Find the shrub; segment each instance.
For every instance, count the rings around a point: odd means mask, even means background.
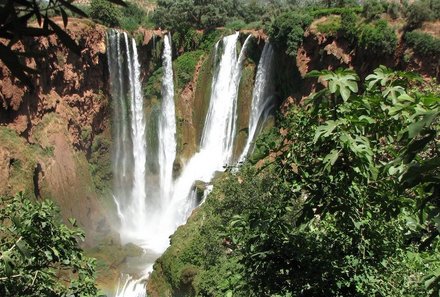
[[[289,11],[280,15],[281,16],[276,17],[270,26],[268,32],[270,37],[279,48],[287,49],[284,51],[290,55],[295,55],[297,51],[298,47],[302,41],[304,33],[304,29],[309,26],[313,19],[310,15],[306,14],[302,14],[298,12],[293,11]]]
[[[357,37],[357,27],[356,20],[357,22],[357,17],[355,13],[351,11],[346,11],[348,12],[344,12],[341,16],[341,21],[340,34],[350,42],[353,43],[356,41]]]
[[[410,32],[407,32],[404,37],[407,45],[413,48],[415,52],[422,55],[431,56],[440,56],[440,40],[428,34],[421,32],[414,31]]]
[[[99,22],[109,27],[116,27],[120,25],[120,20],[121,14],[119,10],[115,6],[109,2],[105,0],[91,0],[90,15],[94,20]]]
[[[173,44],[174,44],[176,48],[182,49],[187,52],[188,51],[192,51],[198,48],[200,43],[201,38],[201,34],[196,31],[195,29],[191,28],[187,29],[189,30],[176,31],[172,36]]]
[[[367,25],[363,26],[359,39],[359,46],[365,49],[370,53],[374,55],[380,55],[385,54],[389,55],[395,52],[397,44],[397,38],[395,33],[393,29],[388,26],[386,21],[380,20],[375,24]]]
[[[326,8],[312,9],[308,10],[308,14],[315,18],[319,18],[325,16],[337,14],[335,15],[341,15],[348,12],[359,13],[363,11],[363,7],[359,6],[355,6],[357,7],[342,7]]]
[[[327,21],[323,22],[317,24],[317,28],[319,32],[330,35],[334,35],[340,30],[341,26],[341,19],[338,17],[329,17]]]
[[[364,2],[362,14],[367,20],[371,20],[379,18],[380,14],[384,12],[384,8],[382,4],[382,3],[377,0],[369,0]]]
[[[418,28],[426,21],[431,19],[432,17],[432,13],[428,4],[428,3],[420,1],[417,1],[412,4],[408,7],[406,21],[407,19],[407,27],[410,31],[411,30]]]
[[[199,49],[209,52],[213,47],[216,42],[220,39],[222,35],[222,31],[220,30],[205,30],[201,38],[200,43]]]
[[[193,77],[194,71],[198,61],[204,52],[200,50],[197,51],[187,52],[177,58],[174,62],[174,67],[177,77],[177,84],[176,89],[182,89]]]
[[[225,28],[231,29],[237,31],[245,27],[246,25],[246,23],[244,21],[240,20],[235,20],[226,24]]]
[[[243,28],[244,29],[253,30],[251,29],[256,29],[256,30],[264,28],[263,27],[263,25],[261,21],[256,21],[245,25]]]
[[[397,19],[400,15],[400,7],[399,3],[392,1],[394,2],[390,2],[387,8],[387,14],[393,19]]]

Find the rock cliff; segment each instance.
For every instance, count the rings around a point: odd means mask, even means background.
[[[41,57],[33,59],[27,58],[25,62],[29,66],[39,70],[39,74],[33,78],[34,91],[10,75],[9,70],[1,63],[0,72],[0,178],[2,182],[0,186],[0,195],[12,195],[23,190],[28,196],[36,198],[52,198],[59,204],[63,217],[76,217],[81,225],[92,234],[105,226],[105,218],[100,209],[98,195],[91,175],[89,161],[92,153],[92,146],[99,135],[109,135],[109,109],[105,35],[106,29],[89,21],[70,19],[66,30],[83,48],[80,58],[62,46],[55,36],[26,40],[18,45],[19,49],[43,53]]]

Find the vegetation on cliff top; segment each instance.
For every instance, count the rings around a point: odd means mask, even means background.
[[[255,166],[247,162],[238,172],[228,172],[215,183],[214,190],[185,226],[180,227],[171,239],[171,246],[156,263],[149,287],[150,292],[163,296],[172,296],[177,293],[191,296],[437,296],[440,289],[439,226],[439,161],[438,140],[440,105],[440,92],[420,91],[420,79],[413,74],[393,71],[381,66],[360,87],[357,75],[349,70],[313,72],[309,76],[318,76],[329,85],[310,97],[305,108],[293,106],[281,120],[280,127],[259,138],[256,150],[264,159]]]

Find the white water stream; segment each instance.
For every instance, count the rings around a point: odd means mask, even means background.
[[[172,192],[173,176],[173,165],[176,155],[176,122],[174,96],[174,88],[172,64],[172,52],[170,34],[164,36],[163,66],[164,72],[162,87],[162,104],[161,113],[159,119],[159,129],[158,133],[159,143],[158,155],[160,171],[160,180],[161,206],[162,208],[168,204]]]
[[[121,240],[123,243],[132,242],[142,244],[141,235],[144,231],[142,226],[146,221],[145,214],[147,210],[145,168],[147,154],[145,139],[145,121],[143,107],[143,98],[141,88],[138,57],[135,41],[127,36],[127,34],[112,30],[108,35],[108,51],[112,93],[114,100],[114,146],[113,150],[114,196],[120,219]],[[116,60],[116,64],[112,61],[111,58]]]
[[[239,159],[240,162],[244,161],[250,151],[252,143],[259,131],[258,131],[264,123],[271,108],[272,99],[274,95],[273,72],[273,46],[268,42],[266,42],[259,62],[254,86],[253,95],[249,117],[248,134],[247,142]]]
[[[223,171],[225,166],[231,161],[235,127],[237,97],[244,56],[248,42],[243,45],[241,52],[238,56],[236,48],[238,37],[238,33],[223,38],[216,46],[216,56],[220,57],[220,61],[216,68],[211,88],[210,102],[201,139],[200,149],[188,162],[179,178],[175,181],[172,199],[160,223],[166,234],[170,234],[185,221],[196,204],[193,186],[195,181],[209,182],[213,177],[216,171]],[[165,249],[170,242],[167,237],[160,243]]]

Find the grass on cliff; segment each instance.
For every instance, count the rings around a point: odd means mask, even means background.
[[[19,192],[24,192],[33,198],[34,192],[34,186],[33,179],[34,171],[38,163],[47,161],[45,160],[53,154],[53,150],[50,146],[44,149],[40,146],[35,144],[30,144],[14,130],[6,127],[0,127],[0,147],[5,151],[9,152],[9,168],[7,169],[9,172],[9,185],[2,185],[2,190],[6,191],[7,194],[12,196]]]
[[[180,56],[173,62],[173,66],[175,74],[175,89],[177,94],[181,93],[180,92],[185,86],[188,83],[193,79],[195,69],[197,64],[204,53],[201,49],[196,51],[186,52]]]
[[[98,192],[103,196],[107,195],[111,192],[112,180],[112,176],[111,143],[111,138],[108,134],[99,134],[94,137],[90,151],[91,151],[89,159],[89,167],[94,186]]]

